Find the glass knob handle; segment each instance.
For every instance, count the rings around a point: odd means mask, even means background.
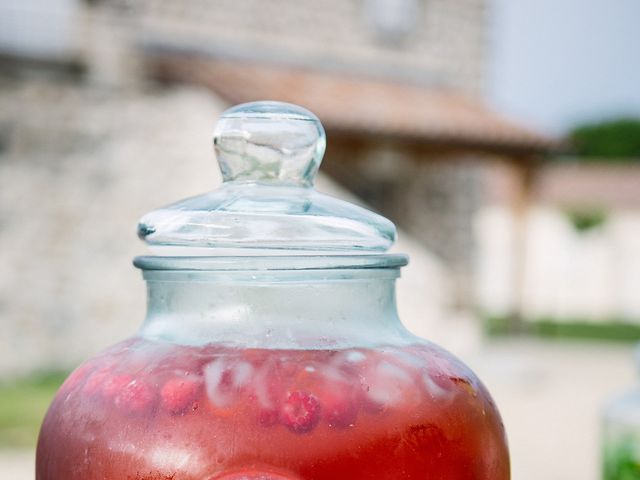
[[[295,185],[308,187],[312,186],[323,156],[326,144],[325,132],[319,119],[311,112],[301,107],[283,102],[262,101],[239,105],[224,112],[216,125],[213,142],[216,155],[223,178],[225,182],[238,181]]]

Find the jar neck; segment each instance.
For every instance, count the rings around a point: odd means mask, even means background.
[[[148,312],[141,333],[144,337],[184,344],[220,343],[255,348],[336,348],[350,346],[371,346],[386,343],[404,343],[411,337],[398,320],[395,299],[395,282],[398,275],[398,268],[383,269],[290,271],[197,271],[144,271],[148,289]]]

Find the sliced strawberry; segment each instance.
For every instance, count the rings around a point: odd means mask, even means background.
[[[101,390],[103,395],[107,398],[112,398],[119,394],[130,383],[134,380],[134,377],[128,374],[120,374],[111,376],[105,379]]]
[[[87,395],[91,396],[96,394],[102,391],[103,386],[106,381],[110,378],[111,374],[108,369],[100,369],[93,372],[87,379],[83,387],[82,392]]]

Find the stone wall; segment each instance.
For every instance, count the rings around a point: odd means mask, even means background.
[[[222,54],[248,57],[252,59],[291,62],[316,67],[348,70],[355,73],[391,75],[419,82],[454,88],[475,94],[480,92],[485,66],[485,0],[327,0],[322,2],[277,0],[219,0],[214,3],[202,0],[142,0],[135,2],[116,0],[112,3],[118,6],[118,19],[108,18],[118,30],[124,26],[132,31],[137,42],[170,44]]]
[[[459,307],[471,307],[473,303],[472,279],[474,262],[475,240],[473,228],[473,220],[484,200],[483,183],[484,168],[478,155],[455,150],[443,151],[419,149],[415,145],[399,142],[375,141],[358,143],[351,140],[340,141],[334,138],[329,144],[325,164],[326,171],[345,185],[351,191],[387,216],[394,218],[398,225],[422,243],[442,261],[449,270],[456,303]]]
[[[0,304],[0,376],[16,375],[36,369],[67,368],[112,343],[134,333],[144,317],[145,290],[141,275],[130,263],[135,255],[144,254],[146,249],[136,236],[137,219],[152,208],[211,189],[220,179],[211,148],[211,130],[221,107],[210,94],[192,88],[147,94],[96,89],[45,81],[24,81],[0,85]]]
[[[0,378],[25,373],[35,369],[70,368],[109,345],[134,334],[141,324],[145,314],[145,288],[140,273],[130,264],[135,255],[149,253],[134,232],[138,219],[145,213],[160,206],[213,189],[221,180],[211,147],[211,131],[220,112],[225,106],[212,93],[191,87],[163,90],[153,88],[116,90],[50,79],[23,79],[19,82],[0,81],[0,296]],[[398,292],[399,310],[406,325],[414,332],[452,346],[452,340],[448,326],[450,300],[447,268],[429,251],[402,231],[395,251],[409,253],[413,262],[404,269]],[[352,197],[325,178],[319,180],[319,189],[338,197]]]
[[[0,36],[0,51],[32,55],[42,59],[58,59],[61,54],[82,59],[90,65],[91,78],[98,83],[121,84],[140,77],[138,47],[161,45],[256,61],[275,62],[361,74],[397,78],[415,83],[455,89],[475,95],[480,93],[485,73],[487,45],[486,0],[325,0],[321,2],[278,0],[181,0],[105,0],[97,2],[84,2],[80,0],[58,0],[55,15],[45,0],[30,0],[34,4],[28,9],[0,6],[7,32]]]

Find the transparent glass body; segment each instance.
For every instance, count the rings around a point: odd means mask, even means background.
[[[138,257],[134,263],[142,269],[148,286],[148,314],[139,334],[80,366],[61,387],[44,420],[38,444],[36,480],[314,480],[365,479],[508,480],[509,462],[502,421],[487,391],[471,371],[449,353],[405,331],[397,315],[394,290],[400,267],[407,263],[406,256],[384,254],[396,237],[392,222],[374,213],[315,191],[312,183],[325,147],[324,131],[317,117],[300,107],[274,102],[259,102],[231,108],[220,117],[213,140],[225,184],[218,190],[150,212],[141,219],[137,231],[156,253],[175,256]]]
[[[640,480],[640,384],[635,387],[610,401],[604,412],[603,433],[603,457],[603,480]]]
[[[373,258],[317,258],[310,263],[301,258],[261,259],[162,259],[154,257],[138,258],[148,285],[148,314],[139,335],[110,349],[79,367],[62,386],[44,421],[38,445],[36,476],[37,480],[158,479],[189,480],[230,479],[387,479],[508,480],[509,462],[503,427],[492,398],[474,374],[450,353],[405,331],[396,314],[394,284],[404,257],[387,255]]]

